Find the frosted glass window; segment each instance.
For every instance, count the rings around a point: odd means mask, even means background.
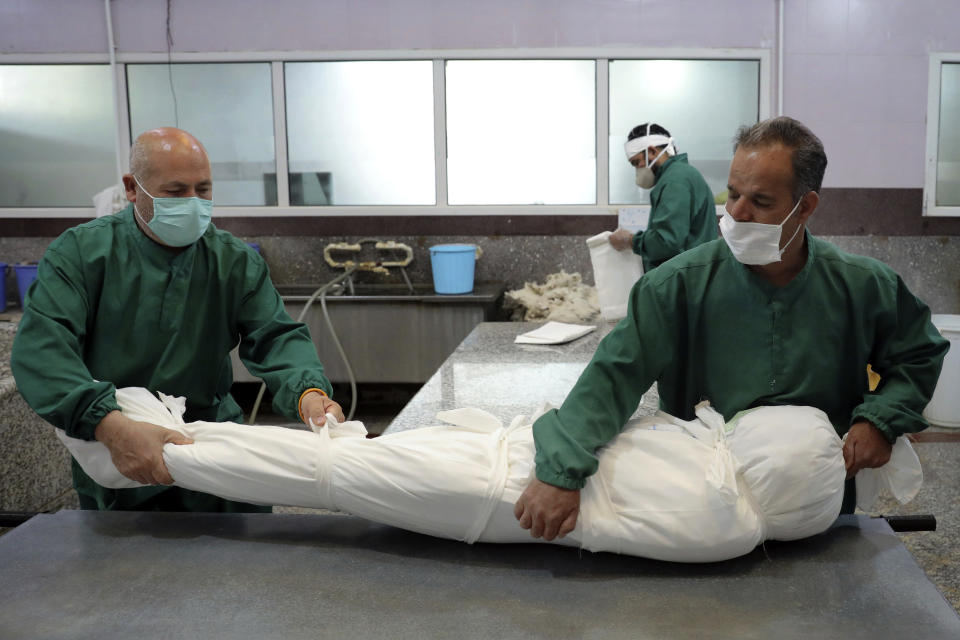
[[[646,122],[654,122],[666,128],[674,138],[678,153],[688,153],[688,162],[702,173],[715,195],[726,189],[733,139],[739,126],[756,124],[759,117],[759,60],[614,60],[609,67],[610,122],[609,143],[609,178],[610,202],[616,204],[649,203],[649,194],[635,186],[635,169],[627,162],[623,147],[630,129]]]
[[[115,153],[115,136],[110,73],[108,65],[0,65],[0,207],[55,207],[66,206],[93,207],[91,196],[118,181]]]
[[[290,200],[291,205],[432,205],[436,203],[432,61],[351,61],[347,62],[298,62],[285,64]]]
[[[451,205],[554,204],[594,204],[596,200],[596,97],[595,60],[463,60],[446,62],[446,89],[448,200]]]
[[[960,206],[960,63],[945,63],[941,65],[940,124],[938,139],[937,177],[936,188],[936,206]]]
[[[214,205],[276,205],[277,197],[271,71],[270,63],[223,63],[185,64],[129,64],[127,70],[131,139],[147,130],[162,126],[176,126],[189,132],[202,142],[208,153],[214,185]]]

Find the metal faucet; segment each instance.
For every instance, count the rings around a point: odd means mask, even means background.
[[[375,238],[363,238],[354,243],[343,242],[327,244],[324,248],[324,258],[328,265],[334,268],[340,268],[347,269],[353,267],[357,270],[369,271],[388,275],[390,267],[398,267],[411,294],[416,293],[405,269],[413,260],[413,249],[408,245],[394,241],[381,241]],[[337,251],[348,252],[358,254],[362,251],[362,244],[374,244],[375,251],[390,252],[402,251],[406,254],[402,259],[365,261],[345,260],[338,261],[333,259],[330,252]],[[352,280],[348,283],[352,291]]]

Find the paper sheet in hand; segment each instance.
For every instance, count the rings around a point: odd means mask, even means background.
[[[633,233],[646,230],[648,226],[651,208],[649,204],[644,206],[626,207],[618,209],[618,226]]]
[[[560,344],[571,341],[595,330],[595,325],[580,325],[551,321],[537,329],[517,336],[514,342],[520,344]]]

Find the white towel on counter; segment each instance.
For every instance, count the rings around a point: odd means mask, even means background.
[[[595,330],[596,325],[581,325],[551,321],[536,329],[516,336],[515,343],[522,344],[560,344],[572,341]]]
[[[183,423],[183,400],[130,388],[117,390],[117,400],[126,416],[177,430],[194,439],[194,445],[164,445],[164,460],[177,486],[248,502],[333,509],[422,533],[469,542],[534,542],[513,517],[513,505],[532,477],[534,448],[531,426],[536,417],[517,416],[507,427],[488,412],[467,408],[437,414],[448,425],[427,427],[366,439],[362,423],[329,421],[315,432],[278,427],[202,422]],[[840,440],[823,412],[809,407],[764,407],[744,412],[728,424],[706,403],[700,404],[694,421],[687,422],[662,414],[633,421],[599,453],[599,469],[581,493],[581,513],[575,530],[557,544],[684,562],[718,561],[746,554],[765,539],[795,539],[822,532],[832,523],[840,510],[845,472]],[[73,439],[58,430],[58,435],[86,472],[97,482],[112,489],[141,486],[118,473],[104,444]]]

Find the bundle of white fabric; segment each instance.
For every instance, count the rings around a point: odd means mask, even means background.
[[[125,416],[177,430],[196,441],[190,445],[165,445],[163,458],[176,485],[246,502],[332,509],[426,534],[470,542],[532,542],[513,517],[513,505],[533,475],[532,418],[518,417],[506,428],[496,417],[476,409],[460,409],[437,414],[448,426],[427,427],[369,439],[361,422],[337,423],[328,415],[328,427],[309,431],[230,423],[182,422],[183,399],[161,395],[159,400],[144,388],[119,389],[116,396]],[[845,472],[840,441],[824,413],[811,407],[766,407],[744,412],[728,423],[705,403],[697,406],[697,420],[685,422],[664,414],[633,421],[599,454],[600,468],[581,493],[581,513],[575,531],[554,543],[673,561],[719,561],[747,553],[765,539],[790,540],[817,534],[831,525],[840,510]],[[58,429],[58,435],[84,470],[97,482],[112,489],[141,486],[118,473],[104,444],[70,438]]]

